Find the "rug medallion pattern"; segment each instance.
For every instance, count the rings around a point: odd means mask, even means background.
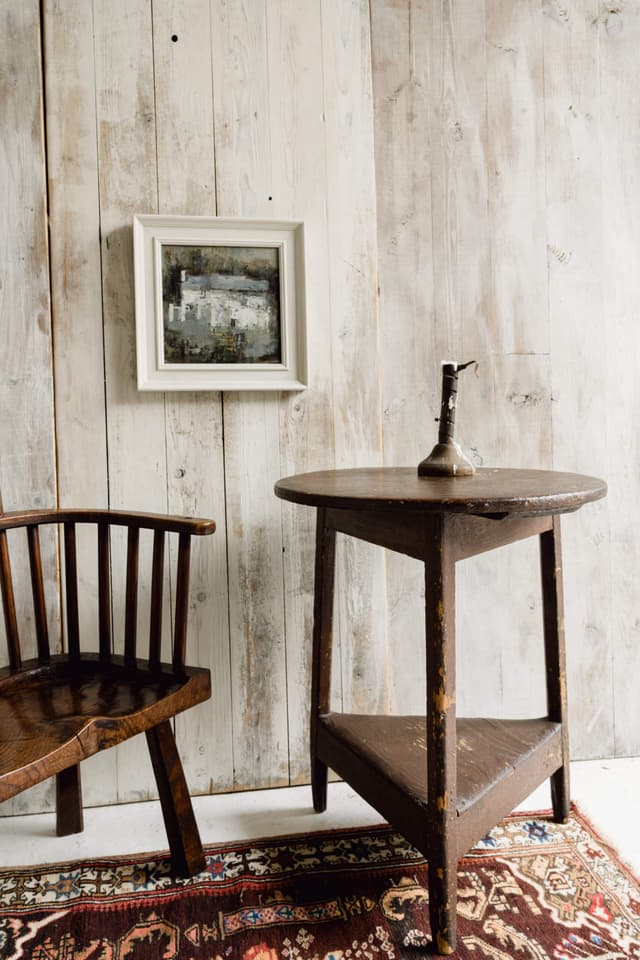
[[[207,871],[190,881],[171,881],[165,858],[118,858],[0,872],[0,960],[264,960],[399,960],[426,956],[429,940],[427,870],[423,857],[391,828],[379,827],[226,845],[207,849]],[[454,956],[476,960],[578,960],[584,958],[640,958],[640,886],[575,809],[566,825],[556,825],[540,815],[512,816],[491,831],[460,864],[458,876],[458,947]]]

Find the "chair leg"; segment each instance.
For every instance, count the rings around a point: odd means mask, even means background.
[[[569,817],[570,807],[570,779],[568,758],[565,756],[565,761],[563,766],[551,776],[550,781],[551,796],[554,821],[558,823],[565,823]]]
[[[325,812],[327,805],[327,795],[328,769],[325,763],[313,757],[311,764],[311,778],[313,807],[316,812]]]
[[[65,836],[81,832],[84,828],[80,766],[77,764],[62,771],[56,775],[56,830],[57,836]]]
[[[205,858],[182,765],[178,754],[172,729],[168,720],[145,732],[158,789],[171,855],[173,876],[190,877],[205,870]]]

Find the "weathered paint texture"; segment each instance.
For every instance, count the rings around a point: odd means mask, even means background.
[[[337,466],[418,464],[435,441],[442,358],[479,361],[461,383],[456,436],[476,464],[553,467],[605,476],[611,498],[563,519],[568,691],[572,752],[575,757],[629,755],[640,752],[640,701],[628,679],[640,671],[637,586],[640,581],[640,519],[638,514],[640,311],[640,191],[638,146],[640,1],[551,0],[153,0],[28,0],[1,5],[0,105],[6,131],[0,151],[3,220],[0,292],[4,330],[1,482],[6,508],[41,503],[125,506],[213,516],[219,531],[193,558],[192,657],[213,670],[214,699],[175,724],[194,793],[307,781],[314,540],[312,512],[276,501],[272,483],[284,474]],[[138,394],[135,383],[131,217],[152,212],[304,219],[307,232],[307,289],[312,386],[303,394]],[[424,711],[424,583],[419,561],[339,537],[336,561],[337,596],[333,671],[336,702],[361,711]],[[545,710],[544,649],[536,551],[525,542],[461,563],[458,576],[458,713],[527,716]],[[88,802],[143,799],[154,792],[150,767],[136,742],[88,762],[83,779]],[[84,571],[97,546],[78,540],[81,630],[96,622],[97,585]],[[51,793],[21,797],[20,810],[51,805]],[[58,579],[54,542],[45,549],[47,583]],[[26,571],[16,570],[16,603],[25,607]],[[51,630],[58,630],[56,601],[48,607]],[[123,611],[112,611],[120,646]]]

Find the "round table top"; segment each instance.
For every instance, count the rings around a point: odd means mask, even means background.
[[[275,485],[275,494],[282,499],[311,506],[347,509],[412,510],[494,515],[526,515],[560,513],[576,510],[585,503],[605,497],[607,490],[606,482],[593,477],[555,471],[493,468],[479,468],[472,477],[440,478],[420,478],[415,467],[379,467],[321,471],[281,478]]]

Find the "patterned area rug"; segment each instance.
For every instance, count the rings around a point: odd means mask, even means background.
[[[408,960],[426,955],[430,937],[427,909],[428,898],[425,860],[399,835],[386,826],[232,844],[208,849],[208,871],[189,881],[171,882],[164,859],[121,858],[0,872],[0,958],[10,960],[282,960]],[[537,814],[511,816],[489,834],[461,864],[458,877],[458,948],[454,956],[476,960],[576,960],[580,958],[640,958],[640,886],[575,809],[567,825],[555,825]]]

